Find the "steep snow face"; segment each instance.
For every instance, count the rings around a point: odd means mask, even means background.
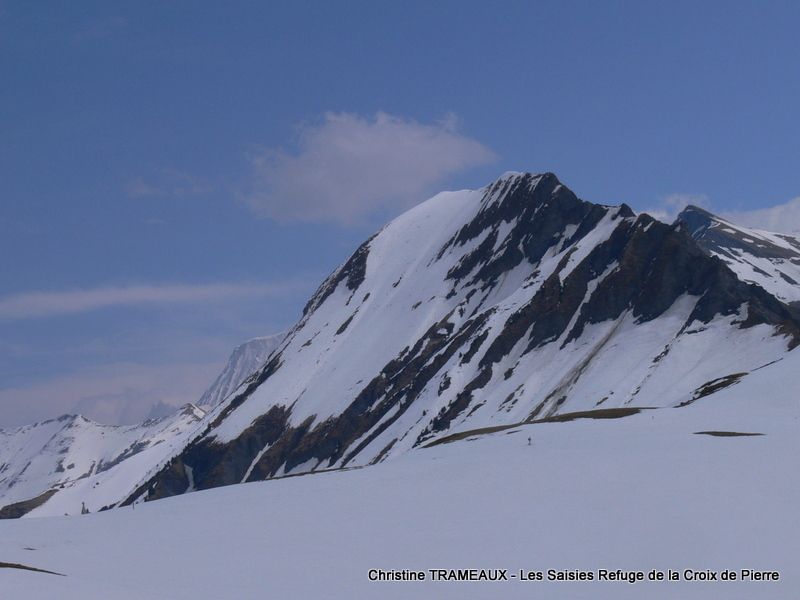
[[[226,366],[220,374],[200,399],[197,405],[206,409],[215,407],[237,389],[246,379],[252,375],[264,365],[272,352],[279,346],[281,341],[285,338],[286,332],[273,335],[254,338],[236,347],[229,358]]]
[[[457,431],[535,420],[570,411],[631,406],[668,406],[686,403],[715,388],[714,380],[750,371],[779,358],[798,342],[798,326],[787,307],[762,289],[742,283],[724,264],[707,256],[686,233],[644,215],[637,217],[627,206],[609,207],[581,201],[552,175],[507,174],[483,190],[442,193],[402,215],[369,239],[321,285],[306,307],[303,316],[257,376],[209,415],[210,427],[133,497],[159,498],[190,488],[197,489],[322,469],[371,464],[403,453]]]
[[[398,459],[366,468],[225,487],[84,517],[0,521],[0,558],[61,573],[67,577],[0,568],[2,597],[32,600],[110,598],[194,600],[228,598],[354,598],[471,600],[544,598],[558,600],[677,600],[784,600],[797,597],[800,545],[800,482],[787,463],[800,454],[798,380],[800,350],[742,378],[740,382],[683,408],[648,410],[626,418],[528,424],[407,453]],[[780,581],[653,582],[581,581],[436,582],[369,582],[368,570],[373,569],[504,568],[515,574],[520,570],[622,570],[749,569],[779,571]]]
[[[720,258],[744,281],[759,285],[784,302],[800,302],[800,240],[792,236],[746,228],[732,223],[695,206],[689,206],[677,217],[677,222],[684,224],[689,234],[711,255]]]
[[[130,426],[103,426],[78,415],[66,415],[59,418],[12,430],[0,430],[0,517],[16,517],[26,513],[47,515],[80,514],[84,502],[87,510],[95,511],[122,500],[178,451],[205,414],[203,410],[189,404],[172,415]]]

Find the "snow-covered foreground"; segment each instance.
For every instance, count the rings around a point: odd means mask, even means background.
[[[0,522],[0,562],[19,563],[63,573],[66,577],[0,568],[0,596],[11,598],[172,598],[177,599],[336,598],[667,598],[786,599],[800,593],[800,524],[800,484],[795,467],[800,448],[800,405],[795,375],[800,370],[800,350],[687,407],[654,409],[620,419],[582,419],[561,423],[532,424],[415,451],[377,466],[225,487],[82,517],[35,518]],[[546,570],[732,570],[751,569],[779,571],[778,582],[519,582],[369,582],[368,569],[478,568]],[[759,433],[763,436],[721,437],[694,434],[700,431]]]

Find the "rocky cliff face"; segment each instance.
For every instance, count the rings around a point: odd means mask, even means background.
[[[780,358],[800,341],[800,328],[792,310],[763,288],[743,282],[723,261],[698,244],[685,220],[669,226],[624,207],[601,206],[581,200],[551,174],[509,173],[482,190],[440,194],[396,219],[368,240],[318,288],[301,317],[259,373],[210,413],[206,427],[172,461],[126,500],[154,499],[192,490],[323,469],[371,464],[459,431],[540,419],[567,412],[634,406],[678,406],[740,380],[748,372]]]

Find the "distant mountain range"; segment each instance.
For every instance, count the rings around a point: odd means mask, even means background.
[[[96,509],[116,504],[138,487],[182,449],[207,412],[219,404],[265,363],[270,354],[284,337],[286,333],[251,339],[234,349],[225,368],[196,404],[188,404],[178,409],[160,401],[154,406],[148,419],[141,424],[121,426],[102,425],[79,415],[68,415],[16,429],[0,430],[0,518],[14,518],[33,511],[48,514],[76,514],[85,502]]]
[[[200,401],[207,415],[187,409],[168,442],[170,451],[120,460],[107,454],[125,485],[112,484],[94,466],[80,486],[44,478],[14,496],[5,516],[58,514],[76,511],[82,502],[92,511],[224,485],[330,469],[367,466],[461,433],[558,418],[564,414],[686,406],[739,382],[753,371],[780,360],[800,342],[800,316],[793,304],[800,299],[800,243],[792,237],[740,228],[693,206],[668,225],[622,206],[604,206],[581,200],[552,174],[508,173],[481,190],[440,193],[394,220],[366,241],[325,280],[306,305],[301,320],[287,333],[237,348],[226,369]],[[9,487],[7,473],[18,473],[25,460],[11,441],[0,449],[0,486]],[[19,430],[2,434],[12,441],[23,434]]]
[[[84,501],[96,508],[112,505],[181,450],[189,435],[206,414],[203,410],[189,404],[169,416],[145,421],[139,425],[123,426],[100,425],[79,415],[69,415],[12,430],[0,430],[0,513],[0,518],[12,518],[21,516],[47,503],[47,514],[80,514]]]

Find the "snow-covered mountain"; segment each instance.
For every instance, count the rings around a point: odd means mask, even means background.
[[[741,380],[748,373],[780,359],[800,341],[800,327],[793,311],[763,288],[743,282],[724,262],[703,251],[680,223],[670,226],[621,206],[603,206],[580,200],[552,174],[509,173],[482,190],[441,193],[391,222],[366,242],[322,284],[304,309],[304,313],[259,374],[212,411],[201,434],[127,501],[159,498],[197,489],[325,469],[373,464],[459,432],[537,421],[568,412],[634,407],[683,406]]]
[[[94,511],[120,503],[186,445],[209,409],[217,405],[263,365],[286,334],[282,333],[253,339],[235,348],[225,368],[200,399],[197,406],[189,404],[177,410],[161,401],[152,408],[150,418],[140,424],[125,426],[102,425],[79,415],[68,415],[16,429],[0,430],[0,518],[18,517],[29,513],[33,515],[79,514],[85,504],[87,510]]]
[[[30,516],[75,513],[84,501],[90,511],[224,485],[329,469],[373,464],[467,431],[479,432],[521,423],[539,423],[567,413],[626,414],[640,407],[685,406],[737,383],[765,365],[781,360],[800,340],[800,325],[786,292],[766,284],[750,285],[745,270],[719,259],[709,244],[717,224],[700,227],[689,209],[671,227],[623,206],[604,206],[582,201],[551,174],[508,173],[482,190],[441,193],[392,221],[369,239],[318,288],[289,334],[260,338],[236,349],[225,370],[200,401],[209,411],[206,417],[191,409],[180,424],[159,421],[138,428],[104,428],[74,417],[62,434],[56,421],[38,425],[0,448],[0,485],[6,486],[0,500],[7,516],[29,511]],[[83,462],[60,462],[59,448],[81,454]],[[759,231],[758,239],[778,245],[791,242]],[[112,439],[106,449],[97,439]]]
[[[180,449],[206,413],[190,403],[171,415],[130,426],[112,426],[98,424],[79,415],[70,415],[11,430],[0,430],[0,518],[19,517],[47,503],[46,514],[80,513],[84,503],[92,511],[118,502],[129,494]]]
[[[687,231],[706,252],[723,260],[742,280],[757,284],[785,302],[800,302],[800,240],[792,236],[747,228],[732,223],[696,206],[689,206],[678,216],[677,221],[684,224]]]
[[[231,354],[225,368],[201,397],[197,405],[207,410],[216,406],[239,387],[248,377],[252,375],[264,365],[272,352],[278,347],[287,333],[283,332],[273,335],[254,338],[236,347]]]

